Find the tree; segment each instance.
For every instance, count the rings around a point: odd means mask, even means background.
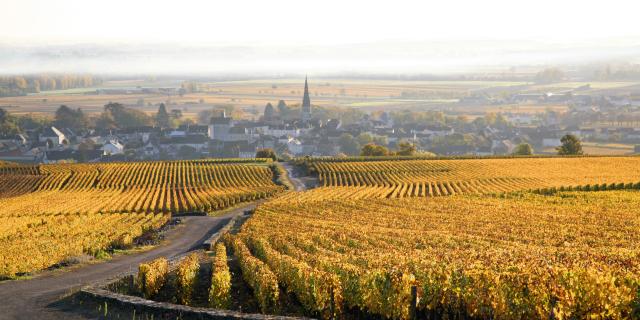
[[[567,134],[561,138],[562,145],[556,148],[559,155],[582,155],[583,153],[582,146],[580,141],[575,135]]]
[[[80,108],[75,110],[70,108],[65,105],[61,105],[56,111],[54,124],[58,127],[63,128],[82,129],[86,129],[88,124],[88,120]]]
[[[288,106],[286,104],[284,100],[279,100],[277,107],[277,111],[281,114],[286,114],[288,110]]]
[[[520,155],[522,156],[531,155],[533,154],[533,150],[532,146],[528,143],[522,143],[520,144],[519,144],[514,148],[513,155]]]
[[[4,124],[8,119],[9,117],[9,113],[4,108],[0,108],[0,124]]]
[[[20,128],[18,125],[16,117],[9,114],[9,112],[4,109],[0,108],[0,136],[11,136],[17,134],[21,132]]]
[[[411,156],[415,155],[416,151],[416,149],[415,145],[407,141],[401,141],[398,145],[398,150],[395,155],[404,156]]]
[[[345,133],[340,136],[338,143],[341,151],[349,155],[355,155],[359,154],[360,150],[360,145],[356,139],[350,134],[346,133]]]
[[[385,147],[376,145],[372,143],[370,143],[361,148],[362,149],[360,155],[363,156],[385,156],[389,155],[389,150]]]
[[[156,125],[162,128],[166,128],[169,127],[170,123],[170,119],[164,103],[161,103],[158,110],[156,117]]]
[[[388,140],[387,136],[374,136],[373,139],[373,143],[384,146],[388,145]]]
[[[277,159],[277,157],[273,149],[269,148],[263,148],[265,149],[261,149],[257,150],[255,158],[270,158],[274,161],[278,160]]]
[[[112,129],[117,128],[116,122],[110,112],[102,112],[98,117],[94,118],[95,126],[97,129],[108,130]]]
[[[373,142],[373,138],[370,134],[363,132],[364,133],[360,133],[357,138],[359,144],[361,145],[365,145]]]
[[[146,126],[153,124],[153,119],[144,112],[124,107],[122,104],[110,102],[104,108],[105,112],[96,120],[96,126],[100,128],[110,129],[114,127],[120,128]]]

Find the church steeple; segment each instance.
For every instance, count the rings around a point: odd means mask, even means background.
[[[308,88],[308,84],[307,77],[305,77],[305,83],[303,100],[301,109],[302,115],[302,120],[305,121],[310,121],[311,119],[311,115],[312,111],[311,106],[309,93]]]

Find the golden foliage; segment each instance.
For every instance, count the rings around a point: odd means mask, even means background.
[[[165,284],[169,270],[168,262],[166,258],[159,258],[147,263],[143,263],[139,265],[136,281],[138,288],[143,294],[144,298],[150,298],[156,295]]]
[[[229,307],[231,296],[231,274],[227,262],[227,257],[226,248],[223,243],[218,243],[215,247],[215,255],[212,262],[211,286],[209,292],[209,303],[211,307],[219,309],[224,309]]]
[[[186,305],[190,305],[191,301],[191,297],[197,280],[197,277],[200,266],[199,258],[197,253],[192,253],[181,260],[176,271],[176,279],[177,295],[179,303]]]
[[[263,313],[272,312],[278,308],[279,290],[277,278],[265,263],[253,256],[243,241],[237,238],[229,238],[228,236],[227,240],[233,249],[234,253],[237,258],[241,268],[244,279],[254,291],[255,296],[258,301],[260,308]]]
[[[553,315],[557,319],[580,318],[623,319],[638,315],[640,308],[640,195],[637,191],[559,192],[553,195],[519,194],[494,197],[471,195],[433,198],[427,201],[423,198],[347,200],[336,197],[331,187],[308,191],[309,197],[296,201],[286,195],[262,205],[243,227],[238,236],[252,244],[255,255],[270,265],[285,288],[294,293],[309,310],[329,299],[325,285],[312,280],[335,275],[345,305],[390,318],[408,318],[411,286],[418,287],[418,311],[425,314],[455,317],[462,315],[480,318],[507,319],[546,319]],[[324,199],[310,202],[304,199]]]
[[[311,164],[313,170],[317,172],[322,187],[348,187],[341,192],[353,193],[358,192],[360,196],[393,198],[408,197],[427,197],[474,193],[494,193],[566,186],[575,186],[589,184],[631,183],[640,182],[640,157],[580,157],[576,158],[515,158],[493,159],[431,160],[330,162],[316,161]]]
[[[204,212],[225,208],[241,202],[267,197],[281,191],[282,187],[274,184],[272,171],[266,166],[239,163],[237,159],[211,159],[207,160],[123,163],[67,164],[27,166],[7,163],[0,163],[0,249],[0,276],[10,277],[47,268],[66,259],[85,254],[95,254],[103,250],[128,247],[147,230],[159,228],[170,219],[170,214],[199,211]]]

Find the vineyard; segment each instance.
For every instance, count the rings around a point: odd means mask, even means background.
[[[527,193],[498,196],[466,195],[436,198],[426,201],[420,198],[353,200],[336,199],[329,187],[305,192],[316,195],[304,199],[324,199],[313,204],[306,200],[294,201],[286,195],[261,206],[233,240],[235,250],[240,250],[243,264],[263,266],[250,268],[253,285],[260,289],[266,282],[262,278],[271,273],[283,289],[296,295],[306,309],[326,318],[345,310],[358,310],[391,318],[409,318],[411,310],[411,288],[417,287],[415,311],[423,318],[462,317],[505,319],[565,319],[602,318],[617,319],[637,317],[640,311],[640,200],[637,191],[561,192],[549,197]],[[258,289],[257,295],[271,296]]]
[[[365,162],[355,161],[348,162],[316,161],[310,163],[308,170],[318,175],[320,185],[324,187],[350,187],[336,193],[343,194],[352,194],[357,198],[370,197],[379,198],[426,197],[475,193],[495,193],[565,186],[564,187],[590,184],[635,183],[640,181],[640,157],[580,157],[578,158],[530,158],[439,160],[369,161]]]
[[[0,165],[0,215],[6,223],[0,226],[0,274],[10,276],[44,268],[74,256],[127,245],[141,235],[166,223],[173,213],[209,212],[244,201],[271,197],[252,213],[232,219],[211,241],[208,252],[191,253],[177,262],[163,258],[140,264],[137,272],[118,292],[172,304],[279,315],[307,316],[326,319],[621,319],[640,318],[640,157],[601,157],[442,159],[391,158],[377,161],[309,159],[300,170],[317,176],[318,187],[310,190],[282,192],[287,179],[297,179],[298,173],[263,163],[218,162],[213,160],[40,166]]]
[[[0,231],[0,277],[9,277],[43,269],[62,262],[66,259],[85,254],[93,255],[107,248],[130,245],[134,239],[149,230],[156,229],[165,224],[173,214],[196,212],[208,212],[225,208],[241,202],[264,198],[279,192],[283,189],[274,183],[271,168],[254,162],[240,163],[236,161],[214,160],[123,163],[69,164],[28,166],[3,163],[0,167]]]

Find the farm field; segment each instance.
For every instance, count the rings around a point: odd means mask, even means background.
[[[129,93],[110,93],[96,94],[97,89],[134,90],[141,88],[179,88],[180,81],[125,80],[113,81],[106,81],[99,87],[49,91],[18,97],[0,97],[0,106],[15,114],[53,114],[62,103],[73,108],[81,107],[88,114],[101,112],[104,105],[110,102],[118,102],[148,113],[156,113],[158,103],[166,103],[170,109],[180,109],[186,118],[196,119],[198,112],[222,105],[233,106],[242,111],[242,117],[249,119],[256,118],[268,102],[275,103],[282,99],[289,105],[300,104],[303,88],[304,79],[254,79],[256,80],[204,82],[200,84],[201,92],[180,95],[172,94],[133,92]],[[622,91],[637,87],[637,82],[583,82],[559,83],[551,85],[539,85],[527,82],[491,81],[417,81],[383,80],[311,79],[310,83],[311,89],[310,94],[314,105],[332,107],[347,107],[367,111],[374,111],[395,109],[419,111],[424,110],[446,110],[473,115],[489,112],[539,113],[549,110],[564,112],[568,109],[565,105],[542,104],[538,103],[494,105],[457,104],[460,97],[486,92],[544,92],[569,90],[588,85],[592,85],[585,93],[612,90]]]
[[[539,91],[550,90],[565,90],[583,88],[585,92],[596,91],[611,89],[621,89],[638,85],[638,81],[592,81],[590,82],[562,82],[550,84],[544,84],[534,85],[530,86],[530,89]],[[586,88],[587,85],[590,88]]]
[[[8,278],[48,267],[71,257],[129,245],[135,238],[166,223],[174,214],[221,209],[239,202],[265,198],[250,215],[234,216],[204,251],[187,247],[184,256],[158,257],[139,264],[137,274],[127,275],[103,288],[113,293],[186,306],[275,315],[346,319],[367,318],[394,319],[577,319],[592,318],[625,319],[638,317],[640,299],[640,157],[584,157],[440,159],[389,157],[379,159],[362,157],[297,159],[298,169],[318,178],[318,188],[289,192],[275,184],[268,160],[201,160],[191,161],[25,166],[3,163],[0,173],[5,179],[1,185],[0,216],[6,223],[0,227],[0,272]],[[302,178],[291,166],[286,166],[290,179]],[[115,314],[128,316],[124,310],[116,309]]]
[[[62,103],[73,108],[81,107],[88,114],[101,112],[104,105],[110,102],[118,102],[145,112],[152,113],[157,111],[157,104],[162,102],[167,103],[169,108],[182,110],[185,117],[195,118],[198,112],[219,105],[230,105],[246,111],[248,119],[257,112],[261,113],[267,102],[276,103],[281,99],[288,104],[299,104],[301,101],[304,79],[271,79],[265,80],[230,81],[210,82],[201,84],[202,92],[186,94],[182,96],[156,93],[106,94],[96,94],[96,89],[128,89],[162,87],[180,87],[178,82],[158,82],[138,80],[122,81],[105,81],[101,87],[51,91],[19,97],[0,97],[0,106],[15,114],[53,114]],[[507,88],[524,84],[519,82],[489,81],[405,81],[371,80],[319,79],[311,79],[311,97],[314,105],[352,107],[370,111],[386,108],[406,108],[413,109],[448,106],[456,102],[459,97],[474,91],[501,88]],[[140,98],[143,104],[138,104]]]
[[[193,212],[206,213],[226,208],[239,203],[268,197],[281,191],[282,187],[273,183],[273,175],[265,160],[238,160],[246,163],[235,163],[231,160],[212,160],[124,163],[67,164],[28,166],[4,163],[0,168],[0,218],[3,222],[0,231],[0,276],[8,277],[40,270],[83,254],[95,255],[99,252],[115,247],[127,247],[138,237],[150,230],[157,229],[168,221],[172,215]]]
[[[633,144],[618,143],[598,142],[582,142],[583,152],[588,155],[613,156],[617,156],[632,155],[636,152],[634,151],[635,145]],[[546,154],[553,155],[557,154],[557,150],[552,147],[547,147],[542,150],[541,153]]]
[[[630,144],[614,143],[606,143],[586,142],[582,142],[583,150],[586,154],[597,155],[628,155],[634,153],[634,145]]]
[[[259,208],[234,239],[234,247],[251,254],[271,270],[253,276],[258,279],[270,273],[287,292],[293,292],[307,309],[328,318],[333,300],[336,313],[357,310],[390,318],[410,318],[411,286],[417,287],[417,318],[423,318],[536,319],[628,318],[637,313],[638,293],[640,286],[640,236],[637,231],[640,226],[640,195],[637,191],[563,192],[552,195],[517,194],[500,197],[469,195],[436,198],[426,201],[420,198],[351,200],[335,199],[330,187],[307,191],[316,195],[299,201],[286,197],[274,200]],[[243,256],[246,263],[261,264]]]
[[[309,170],[318,175],[320,185],[324,187],[342,187],[344,191],[337,194],[352,197],[428,197],[466,193],[491,193],[516,191],[565,186],[578,186],[590,184],[631,183],[640,182],[640,157],[582,157],[578,158],[524,158],[500,159],[431,160],[381,161],[360,162],[356,161],[335,162],[327,161],[312,161]]]
[[[296,164],[307,166],[307,172],[318,176],[320,185],[312,190],[281,193],[258,207],[250,218],[221,239],[202,267],[212,266],[203,276],[193,277],[190,286],[207,288],[208,301],[196,292],[191,297],[197,307],[227,308],[267,314],[306,316],[321,318],[445,319],[573,319],[596,318],[623,319],[637,317],[640,298],[640,189],[639,157],[595,157],[555,158],[497,158],[448,160],[386,159],[307,159]],[[181,272],[179,268],[154,278],[138,278],[136,288],[129,288],[129,294],[181,304],[184,282],[171,279]],[[141,289],[148,283],[164,282],[149,296]],[[191,264],[186,258],[179,265]],[[150,264],[163,264],[160,259]]]

